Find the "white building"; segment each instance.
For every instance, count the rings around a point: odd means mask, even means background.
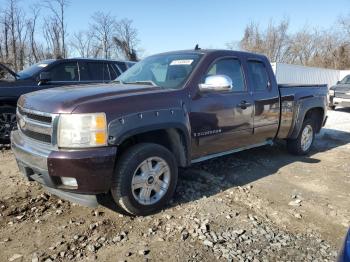
[[[337,70],[305,66],[288,64],[280,63],[271,63],[274,72],[276,76],[277,82],[279,84],[327,84],[329,88],[334,85],[339,81],[346,75],[350,74],[350,70]]]

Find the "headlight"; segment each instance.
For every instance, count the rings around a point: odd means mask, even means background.
[[[329,90],[329,94],[330,96],[334,96],[335,95],[335,91],[333,90]]]
[[[95,114],[61,114],[59,118],[58,127],[58,146],[66,148],[79,148],[96,147],[103,146],[107,145],[107,128],[106,117],[104,113],[97,113]]]

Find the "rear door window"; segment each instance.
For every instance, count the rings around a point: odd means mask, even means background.
[[[264,91],[268,89],[269,89],[269,81],[267,71],[265,66],[263,62],[259,61],[248,61],[248,68],[250,76],[252,80],[253,90],[256,91]]]
[[[49,73],[50,71],[51,81],[79,81],[79,74],[77,62],[62,62],[48,70]]]

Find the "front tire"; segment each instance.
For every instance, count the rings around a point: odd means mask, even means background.
[[[16,109],[15,107],[7,106],[1,106],[0,109],[0,144],[6,144],[10,143],[10,138],[11,132],[16,126]]]
[[[165,205],[169,202],[173,195],[177,184],[178,172],[176,161],[172,153],[167,149],[161,145],[148,143],[142,143],[131,147],[120,158],[117,163],[111,190],[112,196],[117,205],[132,215],[148,215],[160,210]]]
[[[313,120],[311,119],[305,119],[303,123],[302,127],[296,139],[291,139],[287,140],[287,148],[289,152],[295,155],[304,155],[308,154],[311,149],[315,136],[315,125]]]

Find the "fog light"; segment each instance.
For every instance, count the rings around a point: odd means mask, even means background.
[[[69,177],[61,177],[62,184],[68,186],[76,187],[78,186],[77,181],[75,178]]]

